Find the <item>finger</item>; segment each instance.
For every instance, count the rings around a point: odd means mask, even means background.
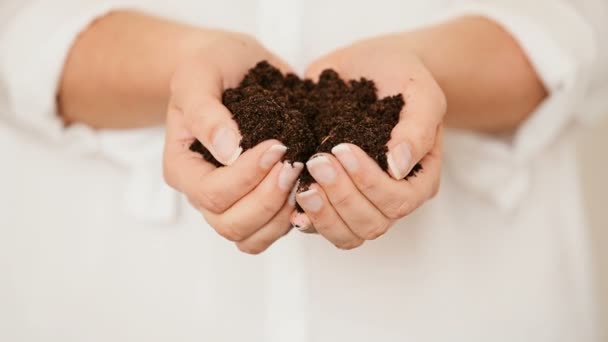
[[[436,196],[440,188],[442,160],[443,130],[441,125],[437,130],[437,136],[435,144],[429,153],[420,161],[421,169],[422,170],[413,177],[407,179],[414,191],[423,195],[423,200],[425,201]]]
[[[286,151],[286,147],[275,140],[269,140],[261,143],[244,153],[234,165],[218,168],[207,162],[199,154],[189,151],[188,147],[192,140],[184,130],[184,125],[177,110],[170,110],[168,114],[167,129],[167,136],[164,155],[164,173],[166,182],[171,186],[190,197],[195,204],[197,208],[204,208],[215,213],[222,213],[238,200],[257,186],[275,164],[279,162]]]
[[[371,240],[376,238],[384,234],[392,222],[378,210],[359,190],[353,183],[349,176],[338,161],[333,156],[322,154],[312,158],[307,162],[306,166],[310,173],[323,190],[332,206],[353,233],[362,239]]]
[[[222,94],[224,87],[224,82],[219,68],[206,66],[201,61],[188,63],[177,70],[171,84],[172,104],[183,113],[184,119],[191,134],[203,144],[219,162],[225,165],[230,165],[237,159],[242,152],[240,145],[241,137],[236,123],[232,118],[232,114],[221,102]]]
[[[437,128],[441,123],[446,111],[446,100],[442,91],[431,75],[424,72],[415,78],[410,77],[408,82],[398,90],[390,85],[397,82],[387,82],[382,89],[381,96],[391,91],[393,95],[401,92],[405,97],[405,104],[400,114],[400,118],[398,123],[391,132],[391,138],[387,145],[388,149],[387,158],[390,175],[397,180],[405,178],[416,164],[427,154],[434,145]]]
[[[179,110],[174,107],[170,107],[167,114],[166,135],[163,157],[163,173],[166,183],[170,186],[183,193],[198,188],[200,180],[215,169],[213,165],[203,160],[201,156],[189,151],[189,147],[192,142],[192,137],[188,131],[183,119],[183,115]]]
[[[297,178],[304,167],[302,163],[294,163],[293,167],[289,162],[276,164],[266,178],[254,189],[224,212],[220,214],[216,214],[211,212],[205,212],[205,217],[208,223],[212,226],[223,236],[233,241],[241,241],[246,239],[268,223],[281,209],[287,201],[288,196],[295,184]]]
[[[233,165],[217,168],[205,176],[196,180],[196,184],[189,183],[189,187],[186,191],[192,193],[193,198],[197,199],[199,206],[217,214],[222,213],[260,184],[274,166],[281,160],[287,149],[284,145],[275,140],[269,140],[259,144],[253,148],[245,152]]]
[[[312,223],[310,219],[306,214],[302,212],[294,211],[291,216],[290,220],[293,227],[297,230],[303,233],[308,234],[318,234]]]
[[[387,217],[393,220],[399,219],[409,214],[424,202],[435,194],[438,188],[441,164],[439,152],[440,139],[437,144],[425,158],[421,161],[422,169],[415,177],[410,177],[407,181],[394,179],[390,177],[378,166],[376,162],[357,146],[350,144],[341,144],[333,148],[332,152],[343,166],[355,185],[367,199]]]
[[[355,235],[337,213],[332,206],[322,188],[316,184],[312,184],[309,190],[300,193],[296,195],[296,200],[304,210],[306,214],[309,218],[316,231],[340,249],[350,249],[355,248],[363,244],[364,240]]]
[[[290,231],[291,227],[289,220],[290,216],[294,210],[294,205],[286,202],[283,207],[276,216],[263,227],[257,231],[252,235],[244,240],[237,242],[237,246],[242,252],[250,254],[258,254],[264,251],[276,241],[285,235]]]

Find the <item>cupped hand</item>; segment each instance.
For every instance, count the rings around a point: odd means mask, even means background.
[[[170,100],[167,117],[167,129],[164,154],[164,175],[168,184],[186,195],[192,205],[200,211],[208,223],[222,236],[235,242],[240,250],[253,254],[260,253],[290,230],[290,216],[294,210],[295,201],[287,199],[304,165],[300,163],[280,162],[287,148],[276,140],[266,141],[243,153],[239,145],[241,138],[238,128],[229,111],[222,103],[222,93],[226,88],[236,87],[248,70],[261,60],[267,60],[285,72],[290,71],[286,65],[252,38],[241,34],[215,31],[207,33],[199,53],[185,61],[178,68],[172,78]],[[200,154],[190,151],[189,147],[196,138],[225,166],[217,168],[203,159]]]
[[[403,35],[396,34],[359,42],[331,53],[314,62],[307,71],[307,77],[316,78],[324,69],[333,68],[345,79],[368,78],[377,84],[379,98],[402,93],[406,103],[400,115],[400,120],[391,133],[391,138],[387,145],[389,150],[387,157],[389,168],[387,175],[360,147],[349,144],[339,144],[332,149],[331,154],[316,155],[305,164],[316,182],[307,191],[297,194],[296,199],[306,213],[294,213],[291,220],[294,225],[308,232],[318,232],[339,248],[348,249],[358,247],[366,240],[372,240],[384,234],[395,221],[409,214],[437,193],[439,188],[441,163],[441,126],[447,108],[445,95],[432,75],[416,54],[409,49]],[[418,162],[423,169],[411,177],[406,177]]]

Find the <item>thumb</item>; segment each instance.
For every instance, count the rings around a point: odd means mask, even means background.
[[[216,160],[225,165],[230,165],[239,157],[242,151],[240,145],[241,137],[237,124],[233,119],[230,111],[221,102],[223,87],[220,75],[218,71],[203,70],[199,69],[195,71],[186,69],[178,70],[175,75],[171,87],[173,105],[183,113],[186,126],[192,135],[201,142],[203,146],[209,150]]]
[[[233,120],[230,112],[219,100],[211,98],[201,98],[200,104],[184,109],[184,117],[191,130],[193,136],[197,138],[205,148],[207,148],[217,161],[225,165],[229,165],[233,164],[243,151],[240,145],[241,137],[236,122]]]
[[[391,132],[391,138],[387,145],[388,149],[387,158],[389,173],[392,177],[398,180],[405,178],[420,160],[427,155],[434,145],[436,139],[438,128],[441,124],[446,110],[445,98],[441,93],[441,96],[429,96],[428,94],[420,92],[414,92],[415,96],[410,96],[400,116],[400,120]]]

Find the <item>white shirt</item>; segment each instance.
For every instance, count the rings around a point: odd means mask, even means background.
[[[458,131],[447,132],[441,190],[438,197],[395,225],[387,235],[351,252],[338,251],[320,237],[291,233],[260,257],[245,256],[217,235],[182,198],[162,184],[160,159],[162,128],[123,132],[94,132],[80,125],[65,130],[56,116],[55,97],[58,78],[73,39],[92,20],[118,5],[101,1],[5,1],[0,4],[0,208],[0,341],[449,341],[598,341],[589,252],[571,136],[575,127],[608,109],[608,47],[603,41],[608,33],[608,6],[602,0],[480,1],[414,1],[380,0],[371,2],[303,0],[215,1],[132,1],[134,6],[201,25],[250,32],[300,70],[318,56],[359,38],[399,30],[405,30],[462,14],[480,14],[496,20],[518,39],[551,95],[509,140]]]

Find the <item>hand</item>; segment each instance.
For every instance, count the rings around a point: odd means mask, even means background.
[[[395,221],[409,214],[427,200],[435,196],[439,188],[441,160],[441,124],[446,111],[446,98],[433,76],[418,57],[408,49],[404,39],[401,35],[391,35],[360,42],[332,53],[313,63],[307,72],[307,77],[316,78],[325,68],[334,68],[345,80],[363,77],[376,81],[379,97],[402,93],[406,102],[400,120],[393,130],[388,145],[389,177],[362,149],[350,144],[340,144],[332,149],[332,154],[322,154],[308,161],[306,166],[317,183],[313,184],[309,190],[298,194],[296,198],[306,214],[294,214],[291,221],[294,225],[318,232],[339,248],[348,249],[358,247],[366,240],[372,240],[384,234]],[[415,176],[403,180],[419,161],[423,169]]]
[[[198,54],[178,67],[171,81],[171,95],[167,118],[167,130],[164,155],[164,173],[167,183],[187,196],[192,205],[201,211],[205,219],[220,235],[236,243],[239,249],[247,253],[260,253],[289,231],[291,226],[289,220],[294,208],[295,200],[286,201],[303,166],[300,162],[292,165],[280,162],[286,150],[285,146],[275,140],[266,141],[241,154],[239,130],[229,111],[222,103],[222,93],[227,87],[236,87],[248,70],[261,60],[267,60],[284,71],[289,71],[284,63],[251,38],[240,34],[221,32],[213,32],[213,38],[207,40]],[[225,167],[216,168],[188,148],[196,137]]]

